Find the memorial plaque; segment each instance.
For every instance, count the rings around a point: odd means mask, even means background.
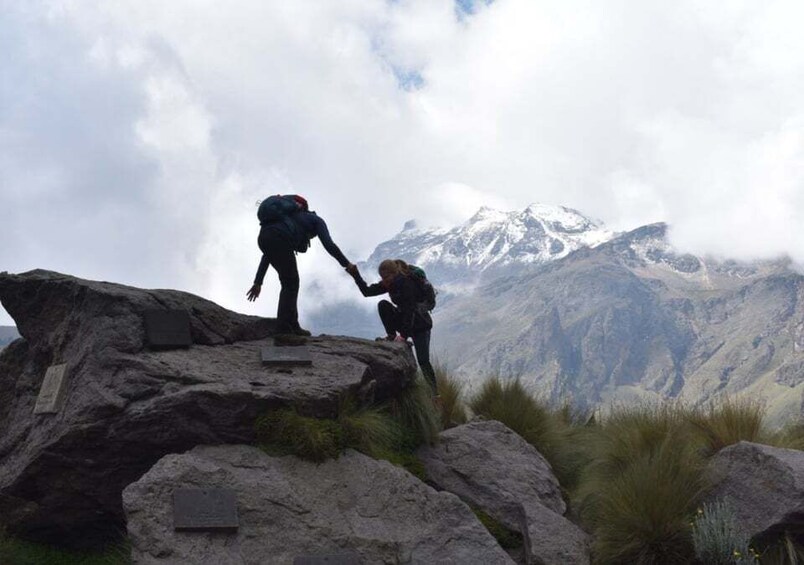
[[[212,488],[208,489],[178,489],[173,492],[174,530],[182,531],[233,532],[237,530],[239,526],[235,494],[233,490]]]
[[[66,380],[65,378],[66,364],[62,364],[49,367],[46,372],[34,409],[34,414],[55,414],[60,411],[63,400]]]
[[[357,553],[351,552],[341,552],[337,553],[299,556],[294,559],[293,565],[362,565],[363,561]]]
[[[284,347],[270,346],[266,346],[261,349],[261,359],[264,366],[278,367],[301,366],[312,366],[312,358],[309,349],[305,346]]]
[[[153,349],[163,349],[186,348],[192,345],[192,340],[190,328],[190,317],[188,312],[184,310],[150,310],[143,313],[147,344]]]

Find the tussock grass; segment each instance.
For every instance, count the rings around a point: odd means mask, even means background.
[[[385,459],[406,468],[415,474],[423,476],[423,468],[414,455],[416,448],[425,443],[434,443],[440,430],[439,417],[434,407],[429,387],[423,379],[419,379],[395,399],[383,405],[370,407],[360,407],[353,398],[346,398],[340,403],[338,419],[324,419],[302,416],[294,407],[269,412],[256,420],[255,429],[258,443],[263,450],[272,455],[294,455],[307,460],[318,462],[337,457],[348,447],[378,459]]]
[[[762,443],[767,443],[771,438],[764,425],[765,413],[764,407],[761,403],[751,399],[735,399],[727,397],[718,401],[709,403],[706,407],[691,410],[688,417],[689,422],[708,455],[712,455],[725,447],[743,441]]]
[[[437,392],[440,398],[440,414],[442,426],[445,429],[466,423],[468,419],[466,409],[463,398],[464,383],[450,374],[450,373],[444,365],[436,364],[435,369],[437,388]]]
[[[398,422],[405,432],[407,442],[413,447],[424,444],[431,445],[436,444],[441,428],[440,415],[434,405],[430,386],[420,375],[415,382],[395,398],[391,399],[388,404],[389,413]]]

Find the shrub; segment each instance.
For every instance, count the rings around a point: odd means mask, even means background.
[[[726,397],[710,404],[704,408],[695,409],[688,414],[689,422],[696,434],[698,440],[703,443],[703,447],[707,455],[713,455],[723,448],[741,441],[764,443],[771,439],[764,429],[765,408],[761,403],[750,399],[734,399]]]
[[[757,563],[756,553],[749,546],[749,540],[747,536],[738,526],[736,517],[732,508],[723,501],[718,501],[706,504],[699,510],[693,526],[692,536],[695,554],[699,561],[708,565],[749,565]]]
[[[440,414],[442,426],[445,429],[466,423],[467,419],[466,410],[463,401],[463,391],[464,383],[460,381],[449,373],[445,366],[438,364],[435,367],[438,394],[440,398]]]

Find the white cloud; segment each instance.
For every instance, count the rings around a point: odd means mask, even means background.
[[[804,156],[802,146],[804,71],[804,6],[796,0],[718,4],[625,0],[607,2],[503,0],[476,3],[473,15],[461,14],[452,0],[297,0],[293,2],[112,0],[91,2],[33,0],[25,3],[4,2],[0,33],[0,223],[3,227],[0,270],[18,271],[40,267],[145,286],[172,286],[202,293],[232,308],[269,315],[276,304],[268,296],[253,306],[242,300],[257,264],[255,201],[273,192],[303,192],[330,225],[334,239],[356,261],[415,216],[429,222],[461,220],[482,203],[513,209],[537,201],[569,205],[621,228],[664,219],[674,225],[674,242],[693,251],[749,258],[787,254],[804,263],[804,247],[794,235],[804,213]],[[311,302],[353,292],[337,265],[318,249],[299,260]]]

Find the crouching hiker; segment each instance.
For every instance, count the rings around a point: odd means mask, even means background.
[[[296,195],[275,195],[262,201],[258,210],[258,217],[261,227],[258,239],[258,245],[263,254],[256,274],[254,283],[247,293],[247,299],[252,302],[259,297],[263,281],[269,266],[273,266],[279,277],[281,287],[277,310],[278,332],[308,336],[310,332],[299,326],[297,303],[300,284],[295,253],[305,253],[310,246],[311,239],[317,236],[327,251],[343,268],[353,267],[332,240],[324,220],[308,209],[308,203],[303,197]]]
[[[418,362],[424,376],[435,394],[437,389],[434,371],[430,361],[430,341],[433,324],[430,312],[435,305],[435,291],[427,280],[422,270],[408,265],[403,260],[389,260],[382,261],[378,270],[381,281],[368,286],[361,276],[356,266],[350,265],[346,270],[351,274],[364,297],[378,296],[388,292],[391,302],[383,300],[378,303],[379,315],[386,332],[385,340],[405,341],[408,337],[412,338]]]

